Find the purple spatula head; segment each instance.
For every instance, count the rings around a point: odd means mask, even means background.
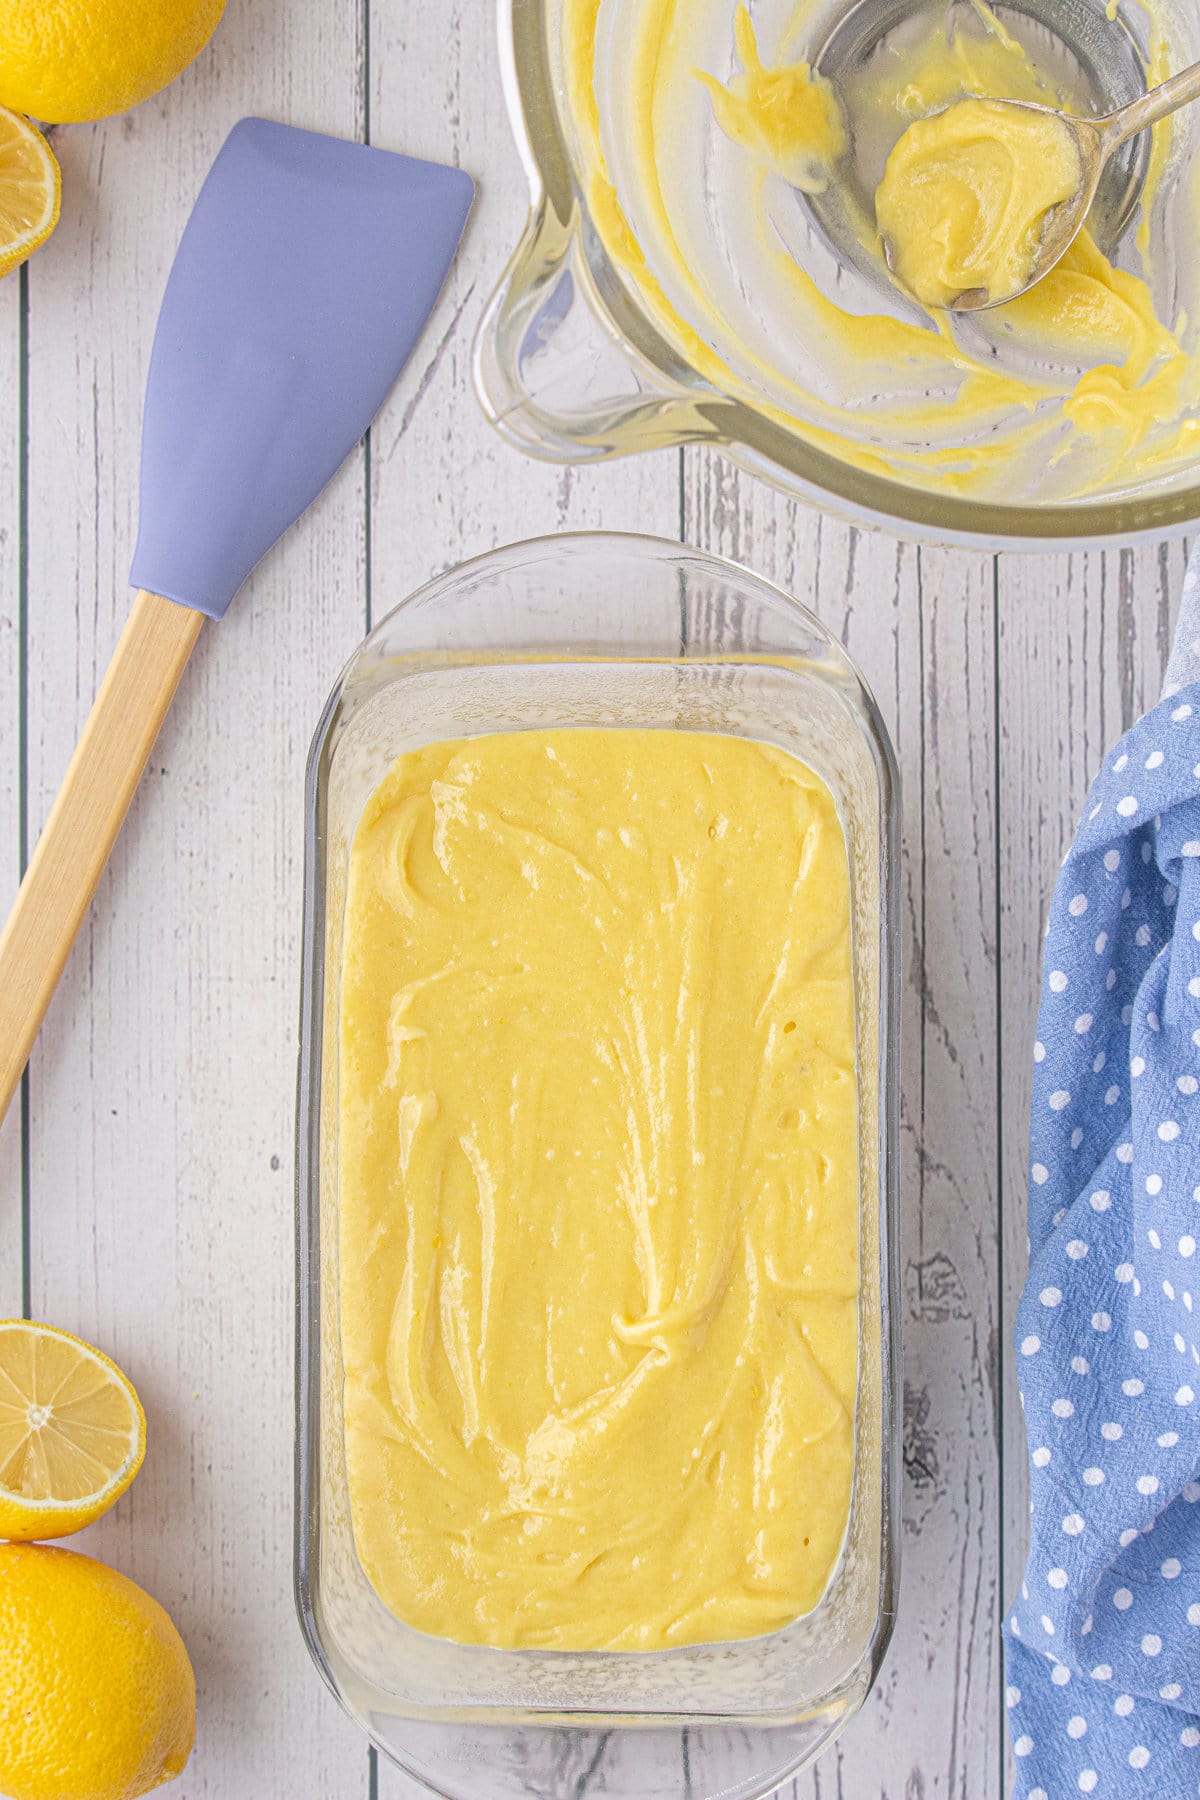
[[[323,488],[369,425],[414,347],[449,271],[471,204],[474,184],[462,171],[251,117],[233,128],[205,182],[182,237],[163,300],[150,363],[143,423],[139,533],[131,583],[220,619],[254,565]]]

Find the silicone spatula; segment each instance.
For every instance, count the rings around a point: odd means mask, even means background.
[[[180,243],[164,296],[150,362],[143,422],[139,534],[130,581],[139,592],[0,938],[0,1114],[4,1115],[204,619],[220,619],[254,565],[318,494],[362,436],[412,351],[449,271],[472,202],[473,184],[464,172],[252,117],[234,126],[204,184]]]

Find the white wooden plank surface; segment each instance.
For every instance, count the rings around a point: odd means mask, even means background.
[[[32,1308],[110,1349],[139,1385],[150,1421],[146,1467],[128,1498],[88,1536],[95,1548],[154,1592],[178,1620],[196,1667],[201,1705],[197,1752],[176,1790],[181,1800],[299,1794],[358,1800],[370,1788],[367,1748],[313,1674],[291,1606],[292,1312],[292,1122],[301,887],[302,765],[311,725],[335,671],[360,634],[364,608],[362,460],[357,457],[284,550],[264,565],[225,624],[206,629],[31,1064]],[[361,48],[353,9],[245,0],[231,7],[212,50],[168,93],[127,118],[57,133],[66,198],[60,230],[30,268],[29,811],[32,830],[41,822],[129,603],[142,386],[159,297],[186,212],[227,129],[242,114],[257,110],[354,136],[360,123]]]
[[[19,848],[21,795],[19,756],[21,651],[20,393],[22,277],[15,273],[0,284],[0,609],[0,907],[16,887],[20,871]],[[18,1095],[0,1129],[0,1316],[18,1316],[22,1309],[22,1238],[21,1101]]]
[[[1022,1276],[1027,1069],[1043,901],[1101,750],[1155,693],[1184,559],[1180,550],[1012,560],[917,550],[822,519],[700,451],[572,472],[526,463],[490,434],[469,391],[469,346],[480,308],[520,227],[527,197],[498,92],[492,7],[456,0],[433,18],[420,0],[365,0],[362,11],[241,0],[198,68],[131,119],[56,134],[68,186],[63,226],[28,271],[31,430],[27,465],[18,433],[20,282],[0,284],[0,881],[14,886],[21,805],[16,704],[22,660],[29,665],[29,827],[40,822],[120,623],[132,539],[140,388],[158,297],[187,204],[230,122],[251,109],[465,165],[480,181],[480,201],[441,309],[371,440],[287,545],[266,563],[224,626],[206,633],[31,1068],[32,1307],[112,1348],[144,1390],[152,1425],[150,1457],[135,1490],[89,1541],[160,1594],[184,1627],[201,1679],[201,1737],[179,1796],[411,1796],[412,1784],[369,1758],[309,1668],[290,1609],[291,1145],[303,752],[322,697],[363,626],[436,570],[503,539],[583,524],[678,533],[750,563],[816,605],[864,666],[896,737],[906,786],[904,1086],[905,1498],[901,1624],[881,1685],[844,1741],[794,1786],[793,1800],[997,1800],[1004,1772],[997,1624],[1024,1539],[1023,1451],[1007,1357],[1012,1304]],[[19,1119],[0,1132],[0,1311],[21,1305]],[[29,484],[29,620],[23,644],[17,623],[22,466]]]
[[[432,573],[495,545],[540,533],[600,526],[677,536],[679,512],[679,456],[674,450],[587,470],[541,465],[510,450],[486,422],[471,390],[470,353],[478,319],[523,228],[530,196],[501,97],[495,10],[474,0],[451,0],[432,18],[425,0],[370,0],[370,137],[375,144],[464,166],[479,184],[475,210],[426,344],[410,364],[372,433],[372,607],[376,619]]]

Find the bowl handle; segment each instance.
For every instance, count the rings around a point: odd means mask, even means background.
[[[509,442],[537,458],[561,462],[587,462],[721,435],[701,402],[681,387],[675,389],[620,338],[600,313],[600,303],[580,245],[578,219],[562,220],[543,194],[532,211],[524,235],[484,313],[475,341],[473,365],[476,389],[486,415]]]

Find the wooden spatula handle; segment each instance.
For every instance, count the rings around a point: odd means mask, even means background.
[[[0,937],[0,1121],[7,1110],[74,941],[100,879],[165,716],[204,621],[203,614],[147,592],[139,591]]]

